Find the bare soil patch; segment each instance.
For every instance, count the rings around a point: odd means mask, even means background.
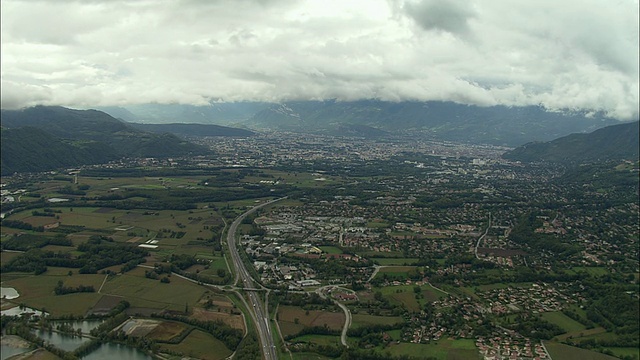
[[[100,315],[109,313],[109,311],[119,304],[125,298],[108,295],[104,295],[93,307],[89,312],[91,314],[96,314]]]
[[[163,322],[157,326],[146,335],[149,338],[162,341],[168,341],[173,338],[183,333],[188,327],[180,323],[174,322]]]
[[[152,331],[161,324],[158,320],[138,319],[131,319],[124,324],[121,329],[124,331],[126,335],[137,337],[145,337]]]
[[[213,321],[219,320],[236,329],[244,330],[244,323],[243,319],[241,315],[232,314],[225,312],[214,310],[213,311],[200,308],[194,308],[191,317],[195,319]]]

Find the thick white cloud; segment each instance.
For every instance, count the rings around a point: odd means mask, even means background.
[[[506,0],[478,1],[446,0],[396,0],[326,1],[244,0],[53,1],[5,0],[1,1],[1,52],[2,108],[17,108],[37,104],[54,104],[81,107],[155,102],[201,104],[211,101],[318,99],[448,100],[483,105],[516,105],[541,104],[551,108],[601,110],[623,120],[638,117],[638,0],[580,0],[517,2]]]

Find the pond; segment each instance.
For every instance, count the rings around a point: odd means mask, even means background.
[[[112,343],[104,343],[94,351],[82,357],[82,359],[95,360],[109,360],[113,359],[130,360],[151,360],[152,357],[137,349],[125,345]],[[91,340],[85,337],[75,337],[65,334],[40,330],[34,331],[40,338],[65,351],[73,351],[79,347],[84,343]],[[92,328],[99,325],[100,321],[91,320],[87,321],[74,322],[74,325],[81,324],[83,330]],[[74,326],[74,328],[78,328],[80,326]]]
[[[90,338],[82,337],[73,337],[69,335],[55,332],[50,332],[46,330],[36,330],[34,333],[39,337],[49,343],[50,343],[56,347],[69,352],[74,351],[84,343],[90,341]]]
[[[152,357],[137,349],[120,344],[106,343],[101,345],[98,349],[94,351],[82,358],[86,360],[110,360],[114,359],[125,360],[152,360]]]
[[[13,288],[7,287],[0,287],[0,298],[4,298],[9,300],[14,299],[19,297],[19,293]]]
[[[68,324],[75,329],[81,329],[83,334],[89,334],[91,330],[99,326],[105,320],[79,320],[77,321],[56,321],[52,322],[54,329],[59,325],[65,323],[63,324]]]

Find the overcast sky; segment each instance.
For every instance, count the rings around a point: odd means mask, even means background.
[[[602,110],[619,119],[637,118],[639,93],[638,0],[356,0],[229,0],[65,1],[1,0],[1,108],[17,108],[38,104],[46,104],[82,107],[152,103],[206,104],[212,101],[277,101],[308,99],[450,100],[462,103],[484,105],[518,105],[541,104],[549,108]]]

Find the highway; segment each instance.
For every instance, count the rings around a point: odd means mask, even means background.
[[[250,306],[248,310],[256,326],[258,333],[263,355],[265,360],[277,360],[277,354],[269,323],[268,304],[268,290],[265,294],[265,304],[260,299],[259,294],[255,291],[246,291]],[[227,242],[232,261],[236,270],[235,279],[235,283],[242,282],[237,286],[247,289],[264,289],[261,284],[256,283],[245,266],[241,258],[237,248],[236,239],[237,228],[244,218],[259,209],[263,207],[286,198],[284,197],[260,204],[247,211],[235,219],[229,228],[227,235]]]

